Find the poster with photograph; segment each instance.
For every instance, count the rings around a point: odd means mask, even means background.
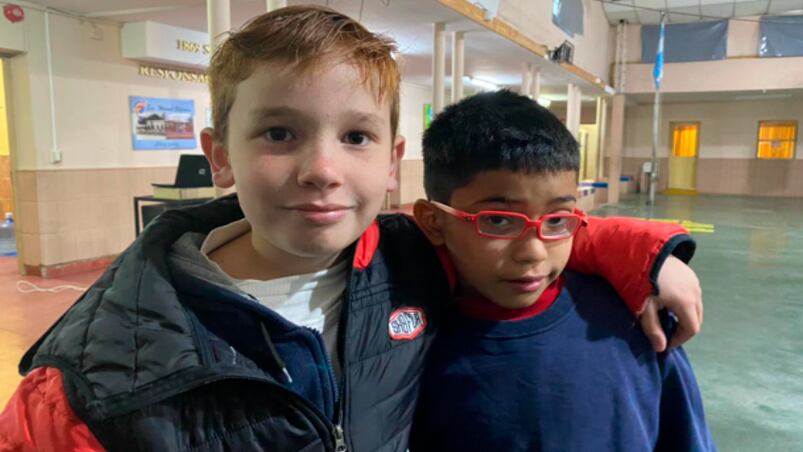
[[[130,96],[130,107],[132,126],[132,142],[134,150],[196,149],[197,145],[194,130],[194,100],[152,98],[136,96]]]

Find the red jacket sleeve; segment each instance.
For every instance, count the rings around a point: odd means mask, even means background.
[[[70,407],[64,389],[61,372],[53,368],[38,368],[28,374],[18,387],[0,416],[0,451],[68,451],[87,452],[104,450],[90,430],[77,416]]]
[[[638,315],[643,311],[647,297],[657,292],[655,279],[663,262],[675,249],[680,243],[692,243],[685,229],[678,224],[653,222],[622,217],[589,217],[587,227],[581,228],[575,237],[571,256],[567,267],[575,271],[600,275],[610,282],[633,313]],[[693,251],[693,245],[683,247],[688,255],[677,256],[687,261]]]

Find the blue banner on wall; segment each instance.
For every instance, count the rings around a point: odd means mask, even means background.
[[[582,0],[553,0],[553,9],[552,22],[565,32],[568,36],[573,37],[577,34],[583,35],[584,20],[583,17],[584,12]]]
[[[799,16],[765,16],[761,18],[760,26],[759,55],[762,57],[778,57],[803,56],[803,15]]]
[[[132,126],[132,144],[134,150],[159,150],[182,149],[195,149],[197,145],[194,130],[194,100],[152,98],[136,96],[130,96],[130,110]]]
[[[664,58],[664,63],[720,60],[727,58],[727,46],[728,20],[675,24],[668,24],[665,29]],[[642,63],[654,63],[660,32],[660,25],[645,25],[641,27],[642,53],[641,59]]]

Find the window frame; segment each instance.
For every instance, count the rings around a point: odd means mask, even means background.
[[[755,151],[754,153],[756,160],[777,161],[784,161],[795,160],[797,157],[797,142],[799,139],[799,124],[797,120],[792,120],[774,119],[772,120],[760,120],[759,119],[757,129]],[[771,140],[762,140],[761,135],[762,125],[792,125],[794,128],[794,137],[791,141],[792,145],[792,154],[790,158],[781,158],[763,157],[759,155],[761,142],[771,142]]]
[[[700,146],[701,139],[702,121],[670,121],[669,128],[668,157],[675,158],[690,158],[699,159],[701,151]],[[690,157],[674,156],[674,134],[676,126],[685,126],[688,125],[692,125],[696,127],[696,150],[694,157]]]

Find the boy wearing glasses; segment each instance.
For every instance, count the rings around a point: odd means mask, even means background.
[[[657,355],[613,289],[600,278],[565,272],[575,234],[586,222],[585,214],[574,206],[580,157],[577,142],[555,116],[528,98],[505,91],[476,95],[446,109],[431,125],[424,138],[425,184],[429,201],[418,201],[414,215],[431,242],[445,249],[456,273],[457,315],[443,328],[430,357],[412,436],[411,450],[454,451],[643,451],[647,450],[706,451],[715,448],[706,424],[700,394],[689,361],[680,347]]]

